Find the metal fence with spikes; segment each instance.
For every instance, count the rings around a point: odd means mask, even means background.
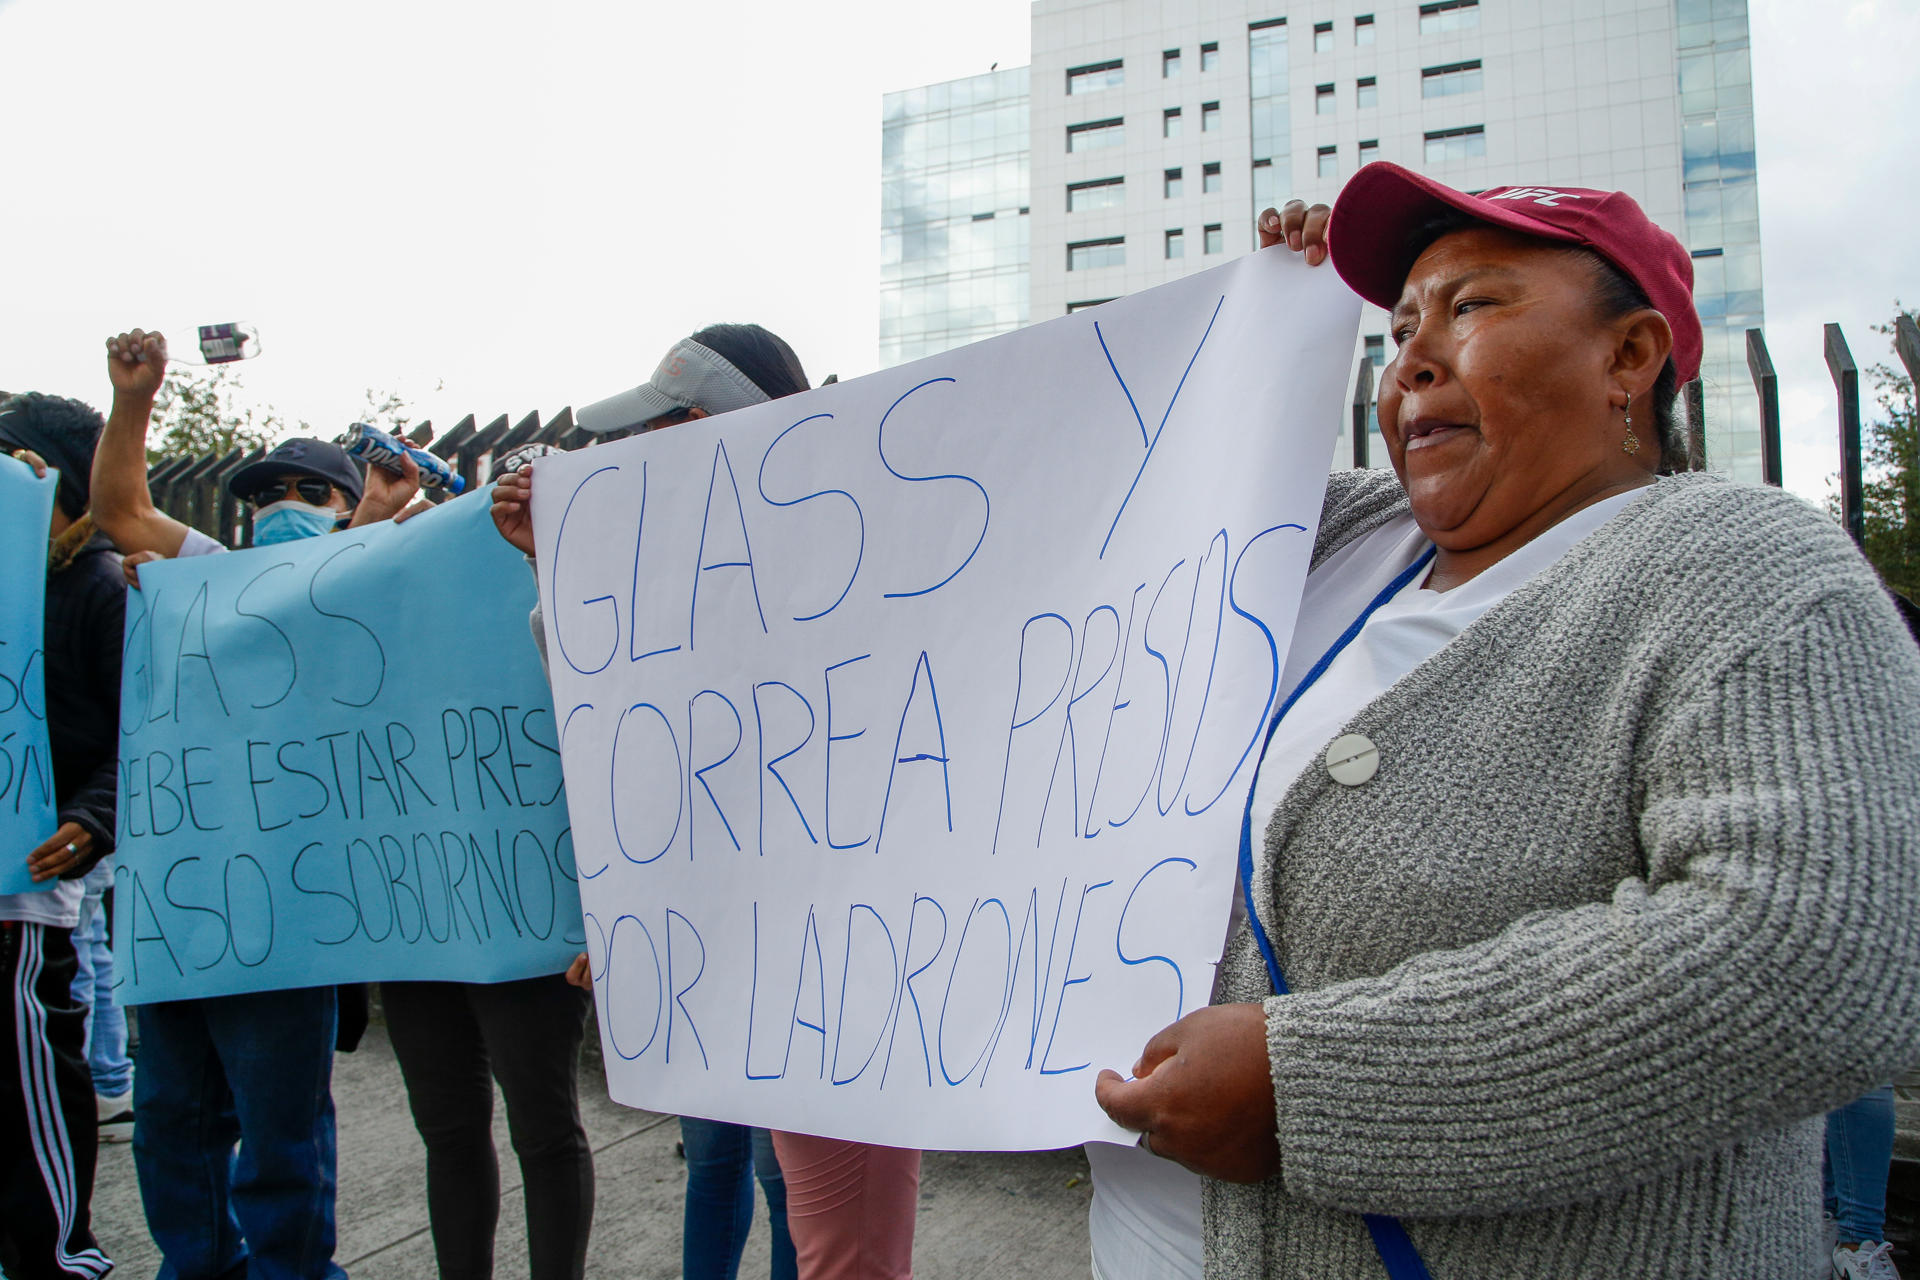
[[[156,506],[177,519],[233,547],[249,546],[252,538],[252,508],[232,497],[225,482],[239,469],[265,457],[266,448],[234,449],[227,453],[166,457],[151,465],[147,476]],[[502,414],[480,427],[476,415],[468,415],[436,438],[431,422],[420,422],[405,433],[408,441],[446,460],[472,489],[488,479],[493,459],[525,444],[540,443],[566,450],[583,448],[601,438],[576,426],[570,406],[546,421],[537,410],[510,424],[510,416]],[[428,497],[438,499],[441,491],[423,490]]]
[[[1858,544],[1864,536],[1862,436],[1859,370],[1839,324],[1826,324],[1823,330],[1823,353],[1834,384],[1838,415],[1838,450],[1841,523]],[[1746,330],[1746,357],[1760,413],[1763,482],[1778,487],[1784,484],[1778,380],[1763,330],[1755,328]],[[1362,357],[1353,389],[1349,432],[1352,443],[1352,466],[1371,466],[1370,437],[1380,429],[1374,419],[1375,371],[1370,360]],[[1705,441],[1704,393],[1697,378],[1682,388],[1679,398],[1687,430],[1688,470],[1706,470],[1710,464]],[[1920,387],[1920,327],[1904,312],[1896,318],[1892,349],[1910,379]]]
[[[161,458],[148,471],[156,505],[174,517],[234,547],[251,544],[251,510],[228,494],[225,481],[235,470],[264,456],[264,450],[233,450],[226,454]],[[421,422],[407,433],[408,440],[449,461],[471,488],[487,479],[492,459],[527,443],[541,443],[571,451],[602,439],[576,426],[569,406],[547,421],[535,410],[513,424],[505,413],[482,425],[470,414],[436,439],[430,422]],[[1842,523],[1857,542],[1863,534],[1860,374],[1840,326],[1828,323],[1823,331],[1824,353],[1837,396]],[[1783,483],[1778,381],[1763,331],[1757,328],[1746,331],[1746,356],[1759,406],[1763,480],[1777,487]],[[1361,358],[1351,401],[1352,465],[1370,466],[1370,437],[1379,430],[1373,419],[1375,371],[1371,361]],[[1704,470],[1710,465],[1705,444],[1704,396],[1698,379],[1682,388],[1680,399],[1687,426],[1688,470]],[[1897,318],[1892,348],[1906,371],[1920,386],[1920,330],[1911,317]]]

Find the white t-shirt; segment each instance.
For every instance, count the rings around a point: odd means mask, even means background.
[[[77,926],[84,893],[83,880],[58,880],[51,889],[12,895],[0,895],[0,920],[31,923],[70,929]],[[227,547],[200,531],[189,528],[178,554],[179,558],[227,551]]]
[[[57,880],[50,889],[15,894],[0,895],[0,921],[31,923],[52,927],[70,929],[76,927],[84,893],[82,879]],[[24,861],[30,850],[14,852]]]
[[[1354,716],[1511,592],[1545,570],[1639,495],[1637,490],[1603,500],[1575,513],[1467,582],[1445,593],[1425,588],[1426,571],[1418,572],[1368,619],[1363,628],[1289,710],[1269,744],[1256,776],[1250,818],[1257,843],[1291,785],[1309,768],[1320,767],[1326,746]],[[1137,1147],[1092,1142],[1086,1146],[1095,1187],[1089,1222],[1095,1280],[1151,1280],[1202,1276],[1200,1177]],[[1288,696],[1367,607],[1425,552],[1428,542],[1408,514],[1342,547],[1308,576],[1281,684]],[[1235,888],[1234,920],[1244,914],[1244,889]]]
[[[230,549],[217,540],[197,529],[188,527],[181,546],[176,554],[176,558],[187,558],[202,555],[224,552]]]

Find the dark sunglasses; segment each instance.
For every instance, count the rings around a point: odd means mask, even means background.
[[[323,507],[330,504],[335,487],[328,481],[314,477],[302,477],[297,479],[277,481],[260,487],[249,496],[248,500],[254,507],[261,507],[285,500],[291,491],[297,493],[301,500],[311,505]]]

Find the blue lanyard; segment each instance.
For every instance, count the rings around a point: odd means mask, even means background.
[[[1243,813],[1239,855],[1239,870],[1248,923],[1277,995],[1290,993],[1253,900],[1252,812],[1259,774],[1277,727],[1303,694],[1325,673],[1342,651],[1358,636],[1374,613],[1400,593],[1433,560],[1436,548],[1429,546],[1423,554],[1380,592],[1317,661],[1276,712],[1267,729]],[[1391,1280],[1431,1280],[1428,1270],[1398,1219],[1382,1215],[1365,1214],[1364,1221]]]

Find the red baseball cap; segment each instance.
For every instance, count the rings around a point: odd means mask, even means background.
[[[1590,189],[1502,186],[1470,196],[1386,161],[1365,165],[1347,183],[1336,200],[1328,227],[1329,252],[1339,274],[1362,298],[1390,310],[1397,304],[1407,275],[1424,246],[1414,244],[1415,233],[1450,210],[1507,230],[1593,250],[1632,279],[1667,321],[1675,343],[1671,355],[1681,385],[1698,376],[1703,344],[1701,325],[1692,298],[1692,257],[1674,236],[1654,224],[1631,195]]]

